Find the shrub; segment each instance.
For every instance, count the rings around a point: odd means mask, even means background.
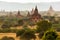
[[[56,40],[58,35],[57,34],[55,31],[51,30],[47,31],[44,35],[42,39],[45,40]]]

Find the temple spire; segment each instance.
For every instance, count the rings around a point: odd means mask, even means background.
[[[28,11],[27,17],[30,17],[30,12]]]
[[[34,12],[34,14],[38,14],[38,10],[36,5]]]
[[[16,16],[20,18],[23,17],[20,13],[20,11],[18,11]]]
[[[36,11],[38,11],[37,6],[35,8]]]
[[[51,5],[47,13],[48,16],[53,16],[54,15],[54,11],[52,7]]]
[[[20,11],[18,11],[18,15],[20,15]]]
[[[33,15],[34,11],[34,10],[33,7],[31,12]]]
[[[49,11],[53,11],[52,5],[51,7],[50,5]]]
[[[49,7],[52,9],[52,6]]]
[[[37,6],[36,5],[34,12],[31,16],[31,20],[34,22],[36,22],[40,21],[41,17],[41,16],[38,12]]]

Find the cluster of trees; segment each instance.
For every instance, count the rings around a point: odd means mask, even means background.
[[[60,31],[60,17],[48,16],[43,16],[43,19],[47,19],[53,24],[53,28],[57,30],[58,31]]]
[[[17,38],[19,36],[21,40],[29,40],[34,39],[35,40],[37,35],[39,37],[39,39],[46,40],[57,40],[58,35],[57,34],[56,32],[52,30],[52,31],[49,30],[53,29],[52,23],[44,20],[40,21],[35,24],[32,22],[28,21],[27,24],[24,24],[24,20],[17,18],[13,18],[9,19],[11,18],[8,18],[0,20],[1,21],[4,23],[0,24],[1,25],[1,29],[2,27],[4,31],[0,30],[1,33],[1,31],[4,32],[16,32],[17,36],[16,34]],[[11,30],[7,29],[11,27],[21,26],[24,25],[23,29],[19,30],[12,30],[10,29]],[[29,25],[33,27],[33,25],[37,25],[37,28],[35,29],[31,29],[26,26]],[[48,31],[48,32],[47,33],[47,31]]]
[[[12,18],[8,17],[0,17],[0,27],[3,28],[7,28],[20,26],[24,26],[26,22],[27,25],[33,26],[35,24],[32,22],[28,19],[23,18],[21,19],[22,18],[10,17]]]
[[[16,33],[18,38],[19,35],[20,39],[21,40],[26,40],[24,39],[29,40],[34,39],[35,40],[37,35],[39,38],[39,39],[46,40],[57,40],[58,35],[57,35],[56,31],[50,30],[54,28],[52,28],[52,23],[44,20],[42,21],[41,21],[36,24],[37,26],[37,28],[35,29],[31,29],[27,28],[27,27],[20,30]]]
[[[19,30],[15,29],[11,29],[5,28],[7,29],[0,29],[0,33],[15,33]]]
[[[24,24],[22,19],[17,18],[13,17],[15,18],[10,18],[4,17],[6,18],[1,19],[3,18],[0,18],[0,27],[3,28],[8,28],[13,27],[22,26]]]
[[[42,37],[44,33],[45,32],[50,29],[52,28],[52,23],[44,20],[37,23],[37,32],[41,34],[38,34]]]
[[[43,37],[41,38],[44,40],[57,40],[58,34],[57,35],[56,31],[52,30],[47,30],[49,31],[45,32]]]
[[[37,38],[35,36],[35,31],[28,28],[25,28],[20,30],[16,33],[17,35],[15,36],[20,37],[20,40],[29,40]]]

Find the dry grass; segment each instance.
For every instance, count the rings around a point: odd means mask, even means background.
[[[0,39],[5,36],[10,37],[12,37],[16,40],[20,40],[18,39],[20,38],[16,37],[16,33],[0,33]]]

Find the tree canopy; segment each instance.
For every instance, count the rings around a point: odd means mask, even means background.
[[[44,34],[43,39],[44,40],[56,40],[58,35],[57,35],[56,31],[50,30],[49,30]]]

